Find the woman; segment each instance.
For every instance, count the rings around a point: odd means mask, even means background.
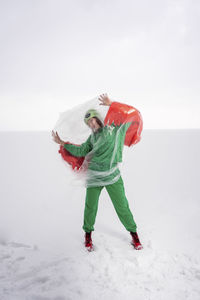
[[[87,141],[79,146],[61,140],[57,133],[52,132],[53,137],[55,142],[59,144],[67,150],[71,154],[76,157],[85,157],[85,163],[87,163],[87,178],[86,180],[87,184],[86,199],[85,204],[83,229],[85,232],[85,245],[89,251],[93,250],[91,234],[94,230],[94,226],[98,207],[98,202],[101,191],[105,186],[120,220],[124,226],[130,233],[132,237],[132,243],[135,249],[140,250],[142,246],[139,240],[137,232],[137,227],[132,214],[125,194],[123,181],[117,164],[122,161],[122,152],[126,134],[131,122],[116,124],[105,125],[97,110],[91,109],[86,112],[84,120],[87,125],[89,126],[92,132]],[[100,105],[112,106],[112,102],[105,93],[99,97]],[[116,113],[120,114],[120,110]]]

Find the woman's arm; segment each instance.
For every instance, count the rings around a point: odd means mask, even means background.
[[[66,143],[64,144],[64,148],[68,151],[73,155],[77,157],[83,157],[87,155],[92,149],[92,145],[90,139],[91,136],[90,135],[86,142],[81,144],[82,145],[75,145],[70,143]]]
[[[61,140],[57,132],[52,131],[52,134],[54,141],[62,146],[73,155],[79,157],[83,157],[92,150],[92,145],[90,141],[90,135],[86,142],[80,145],[75,145],[68,142],[63,142],[65,141]]]

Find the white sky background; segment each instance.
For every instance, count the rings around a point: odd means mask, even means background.
[[[139,109],[143,116],[145,129],[154,128],[200,128],[200,72],[200,61],[199,57],[200,49],[200,0],[165,1],[157,0],[150,1],[146,0],[137,1],[133,0],[61,0],[34,0],[14,1],[0,0],[0,130],[51,130],[57,120],[59,113],[91,99],[106,91],[113,100],[124,102],[134,106]]]

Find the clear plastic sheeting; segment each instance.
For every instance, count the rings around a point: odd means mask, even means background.
[[[111,184],[117,181],[120,177],[120,172],[119,165],[122,161],[123,145],[131,146],[140,141],[142,129],[142,118],[140,112],[131,106],[117,102],[112,102],[111,106],[106,106],[100,105],[98,98],[94,98],[94,99],[65,112],[61,113],[54,129],[65,143],[64,147],[60,146],[59,152],[66,163],[70,165],[78,180],[87,187],[102,186]],[[84,120],[86,112],[92,109],[96,110],[98,113],[98,117],[103,124],[103,126],[94,131],[91,130],[88,125],[85,124]]]
[[[68,110],[60,113],[59,116],[58,120],[54,128],[54,131],[57,131],[61,139],[65,141],[69,141],[76,144],[80,144],[84,142],[88,137],[91,133],[91,129],[87,126],[86,125],[84,121],[85,114],[89,109],[93,109],[98,110],[98,111],[102,117],[102,120],[104,120],[109,108],[108,106],[99,105],[100,101],[99,102],[98,97],[96,97],[92,99],[92,100],[84,102],[84,103],[74,107],[74,108]]]

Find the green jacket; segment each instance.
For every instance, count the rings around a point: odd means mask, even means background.
[[[98,185],[109,184],[115,178],[119,177],[120,173],[119,169],[117,168],[118,162],[122,162],[122,155],[124,143],[125,136],[126,132],[129,127],[131,123],[127,123],[119,126],[111,125],[107,125],[96,132],[91,134],[85,142],[79,146],[70,144],[65,144],[63,147],[73,155],[79,157],[88,157],[89,164],[88,165],[88,171],[92,171],[88,174],[90,174],[89,181],[94,183],[99,180],[99,184],[101,182],[103,183]]]

